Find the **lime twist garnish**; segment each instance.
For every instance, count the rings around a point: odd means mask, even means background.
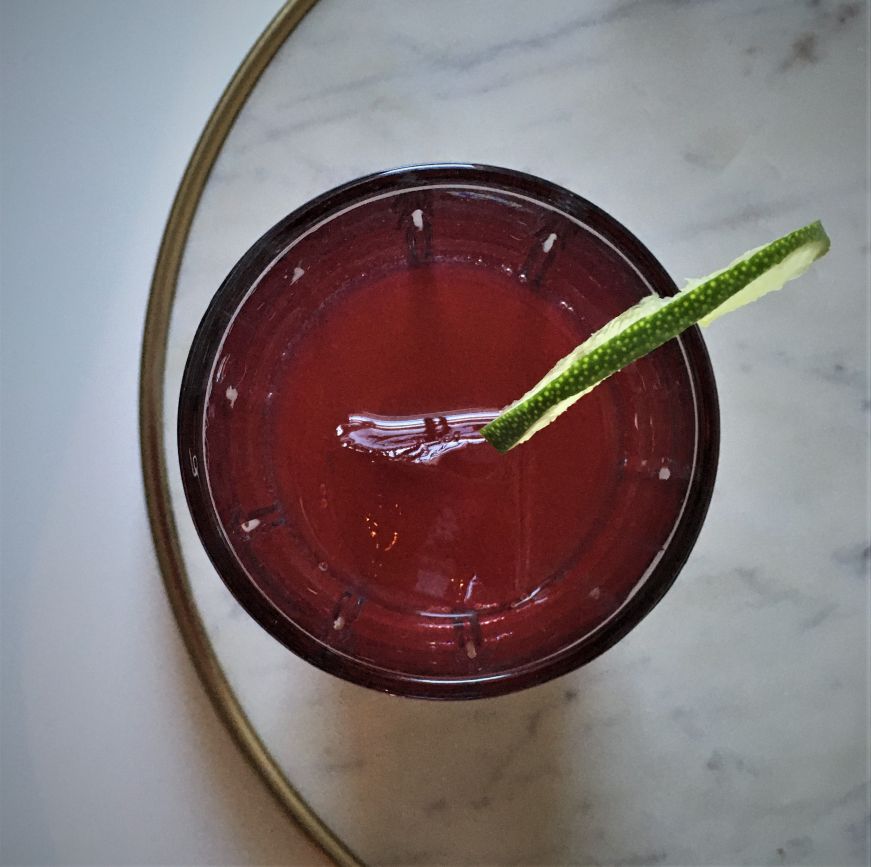
[[[708,325],[717,318],[782,287],[787,282],[799,276],[829,249],[830,241],[821,223],[817,221],[743,255],[725,268],[702,279],[689,281],[685,288],[672,297],[649,296],[613,319],[555,365],[543,379],[482,429],[481,433],[497,450],[506,451],[525,441],[553,421],[579,399],[608,377],[696,324]]]

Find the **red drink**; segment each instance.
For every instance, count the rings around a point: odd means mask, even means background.
[[[588,335],[651,290],[673,288],[653,258],[624,229],[587,203],[541,181],[502,171],[440,166],[365,180],[315,202],[271,231],[230,274],[202,325],[187,370],[181,408],[180,439],[187,491],[198,527],[219,572],[246,608],[281,641],[330,671],[376,687],[415,695],[465,697],[508,691],[565,671],[604,650],[646,613],[668,587],[692,546],[710,495],[716,456],[716,401],[706,355],[696,332],[668,344],[613,377],[524,445],[500,455],[476,433],[499,408],[519,396]]]

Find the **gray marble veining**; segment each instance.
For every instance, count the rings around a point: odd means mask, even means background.
[[[860,2],[606,0],[446,0],[427,2],[321,0],[271,64],[242,112],[210,178],[185,255],[173,317],[166,385],[166,406],[172,409],[191,336],[211,294],[240,254],[280,216],[336,183],[390,165],[448,159],[500,163],[548,177],[599,203],[643,238],[676,278],[707,272],[751,246],[820,216],[834,239],[831,255],[793,288],[716,324],[706,335],[719,384],[723,426],[721,463],[715,497],[699,543],[679,580],[657,609],[619,645],[581,671],[518,695],[472,704],[432,704],[392,699],[333,680],[287,654],[238,609],[202,553],[184,506],[173,458],[169,461],[180,531],[196,596],[221,662],[264,741],[308,800],[361,856],[374,864],[859,865],[868,861],[867,641],[868,247],[865,106],[867,8]]]

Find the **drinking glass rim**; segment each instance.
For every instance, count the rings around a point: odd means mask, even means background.
[[[243,608],[280,643],[319,668],[353,682],[387,692],[422,698],[476,698],[512,692],[554,678],[589,662],[619,641],[655,607],[675,581],[699,535],[713,493],[719,450],[719,410],[713,370],[700,330],[695,326],[679,337],[692,387],[696,437],[693,467],[682,510],[659,559],[640,577],[633,593],[607,620],[579,640],[550,655],[498,673],[460,677],[429,677],[386,669],[347,654],[318,640],[282,612],[249,576],[230,546],[212,501],[205,467],[204,424],[209,387],[224,339],[236,315],[272,263],[306,235],[350,209],[380,198],[440,187],[488,190],[522,198],[565,216],[611,245],[653,291],[661,295],[673,295],[679,290],[660,263],[635,235],[598,206],[562,186],[517,170],[472,163],[428,163],[384,170],[344,183],[312,199],[283,218],[252,245],[231,270],[214,295],[195,333],[183,375],[178,414],[178,448],[185,494],[201,542],[220,577]]]

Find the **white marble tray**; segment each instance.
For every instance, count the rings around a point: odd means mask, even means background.
[[[193,599],[226,680],[276,766],[349,848],[368,864],[769,864],[860,865],[868,854],[866,437],[868,432],[866,267],[869,259],[865,149],[866,8],[847,2],[524,0],[320,0],[281,47],[250,94],[213,166],[187,239],[165,348],[164,415],[168,501]],[[577,673],[511,697],[478,702],[437,704],[392,698],[346,684],[294,658],[243,613],[215,574],[200,546],[184,503],[174,447],[177,391],[191,337],[209,299],[233,263],[263,231],[302,202],[344,180],[388,166],[445,159],[499,164],[545,176],[600,204],[641,237],[677,279],[713,269],[746,249],[820,216],[833,238],[832,253],[797,285],[716,325],[706,334],[720,389],[723,433],[720,472],[710,514],[691,560],[663,603],[617,647]]]

